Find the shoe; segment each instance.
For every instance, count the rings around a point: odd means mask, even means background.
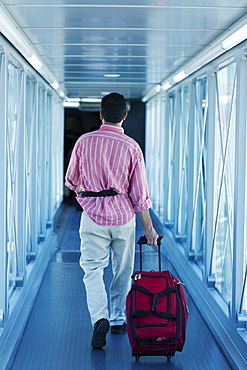
[[[125,323],[121,325],[117,325],[111,326],[111,333],[114,334],[121,334],[126,331],[126,323]]]
[[[91,342],[91,346],[95,349],[98,349],[104,347],[106,344],[106,334],[109,330],[110,327],[109,322],[107,319],[99,319],[94,325],[94,329],[92,338]]]

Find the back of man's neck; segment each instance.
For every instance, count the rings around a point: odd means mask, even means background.
[[[121,127],[122,125],[122,121],[117,123],[103,122],[103,124],[114,126],[118,126]]]

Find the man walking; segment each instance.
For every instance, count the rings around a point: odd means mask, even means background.
[[[125,329],[125,299],[130,288],[131,276],[134,264],[135,234],[135,213],[139,214],[143,225],[148,245],[156,245],[158,236],[153,226],[149,213],[151,206],[151,201],[149,197],[143,154],[138,144],[131,138],[124,134],[122,125],[127,116],[126,102],[123,96],[117,93],[111,93],[102,99],[100,116],[102,123],[100,129],[83,135],[77,140],[72,153],[66,175],[65,185],[77,193],[77,200],[84,210],[81,217],[80,229],[81,247],[80,265],[85,274],[83,279],[86,291],[88,308],[94,330],[91,342],[92,348],[102,348],[106,343],[106,335],[110,327],[113,334],[121,334]],[[104,269],[108,264],[111,251],[113,276],[110,288],[110,314],[108,310],[108,301],[103,278]]]

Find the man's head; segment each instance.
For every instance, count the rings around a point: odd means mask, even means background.
[[[124,96],[117,93],[111,93],[105,96],[104,96],[101,102],[101,113],[105,121],[106,122],[115,124],[120,122],[124,119],[126,118],[126,113],[127,109],[125,100]]]

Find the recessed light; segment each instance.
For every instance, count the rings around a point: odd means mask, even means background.
[[[100,103],[101,101],[101,99],[97,98],[82,98],[81,101],[83,102],[96,103]]]
[[[71,107],[69,108],[74,108],[79,107],[80,103],[79,105],[79,102],[75,102],[68,101],[64,102],[63,101],[63,106],[68,108]]]
[[[104,74],[104,77],[115,78],[120,77],[120,74]]]

